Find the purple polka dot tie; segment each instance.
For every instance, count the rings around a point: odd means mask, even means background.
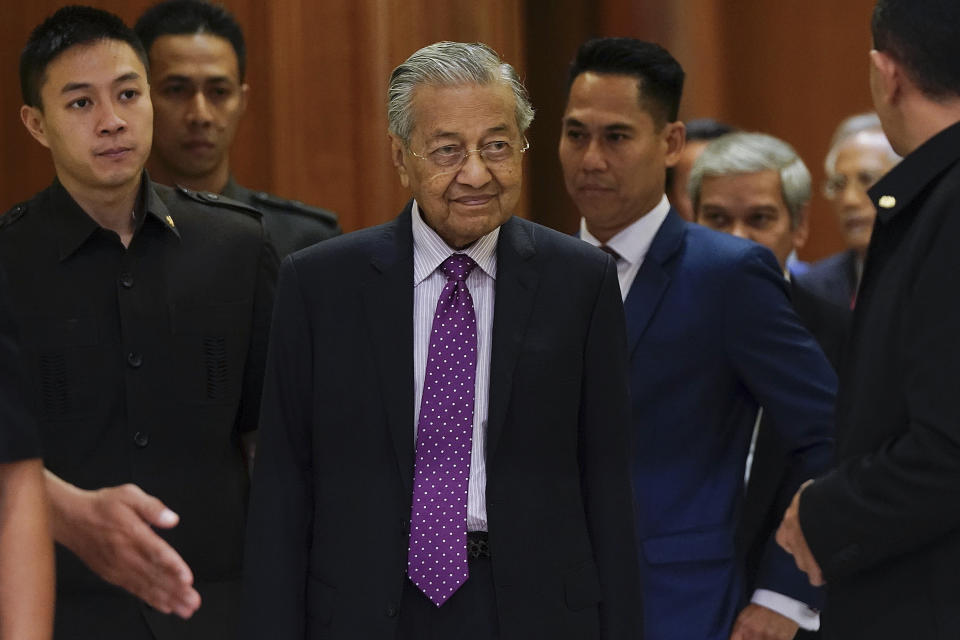
[[[447,277],[447,282],[439,297],[431,333],[422,399],[418,422],[408,569],[410,578],[436,606],[442,605],[468,578],[466,526],[467,502],[472,439],[477,348],[476,320],[472,298],[464,280],[477,264],[467,255],[455,254],[445,260],[440,267]]]

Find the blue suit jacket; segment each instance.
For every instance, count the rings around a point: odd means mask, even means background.
[[[632,481],[635,493],[647,640],[727,639],[736,615],[746,602],[742,559],[737,557],[734,540],[744,491],[744,467],[758,405],[766,407],[790,453],[792,479],[796,486],[824,471],[831,462],[833,407],[837,379],[820,348],[800,323],[788,299],[785,282],[770,251],[756,244],[685,222],[672,210],[659,229],[625,301],[634,430]],[[788,555],[771,541],[758,582],[760,586],[815,605],[820,599]]]

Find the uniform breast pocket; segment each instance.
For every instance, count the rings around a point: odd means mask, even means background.
[[[238,399],[250,336],[251,306],[250,302],[237,302],[202,305],[171,305],[170,312],[173,336],[170,357],[174,360],[172,368],[176,380],[171,382],[177,389],[175,396],[188,403],[208,403],[231,402]]]
[[[30,381],[28,387],[37,392],[36,400],[41,419],[75,418],[93,414],[99,406],[98,383],[103,383],[109,369],[95,316],[90,315],[24,316],[21,328],[24,359]]]

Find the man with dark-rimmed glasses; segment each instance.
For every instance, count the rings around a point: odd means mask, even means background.
[[[413,638],[639,638],[641,629],[628,471],[626,340],[614,262],[603,253],[576,240],[515,217],[520,194],[525,131],[534,113],[514,70],[485,45],[442,42],[423,48],[394,70],[389,87],[389,131],[394,166],[414,197],[391,223],[320,243],[285,260],[276,313],[248,534],[246,563],[247,637]]]

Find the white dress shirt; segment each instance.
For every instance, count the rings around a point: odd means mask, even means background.
[[[665,194],[656,206],[650,211],[613,236],[606,244],[621,256],[617,261],[618,276],[622,297],[624,301],[656,234],[669,213],[670,205]],[[802,628],[808,630],[818,630],[820,626],[819,612],[809,607],[805,603],[766,589],[756,589],[751,598],[751,602],[768,608],[794,621]],[[585,219],[581,218],[580,237],[592,245],[599,246],[603,244],[588,231]],[[754,438],[756,433],[756,425],[760,419],[759,414],[755,423]],[[754,442],[752,439],[750,454],[751,459]],[[745,472],[749,473],[749,462]]]
[[[627,296],[630,288],[656,234],[670,210],[669,202],[665,194],[656,206],[649,212],[613,236],[605,245],[618,253],[621,258],[617,260],[618,278],[623,301]],[[603,244],[588,231],[585,220],[581,218],[580,237],[596,247]]]
[[[486,432],[489,400],[489,383],[496,272],[496,250],[499,232],[499,227],[479,239],[462,251],[454,250],[432,229],[424,222],[415,200],[412,210],[414,277],[414,378],[415,385],[414,420],[414,439],[418,422],[424,384],[430,334],[439,297],[448,279],[439,268],[442,262],[455,253],[462,253],[473,259],[477,264],[467,277],[466,284],[472,298],[476,317],[477,339],[477,366],[475,378],[475,397],[472,444],[467,506],[467,531],[487,531],[487,519],[485,497],[486,480],[485,469]]]

